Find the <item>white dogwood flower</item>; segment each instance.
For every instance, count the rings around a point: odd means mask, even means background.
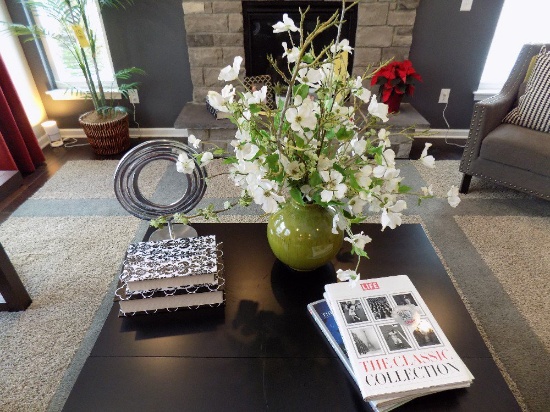
[[[342,51],[349,52],[347,53],[352,54],[352,47],[349,46],[349,40],[345,39],[344,39],[338,43],[338,45],[333,44],[330,48],[331,53],[335,54],[336,53]]]
[[[284,170],[291,180],[300,180],[304,176],[305,172],[305,165],[297,160],[289,161],[286,157],[281,155],[280,161],[283,166]]]
[[[332,233],[334,234],[338,234],[338,229],[342,231],[346,229],[347,227],[347,221],[345,217],[340,213],[335,213],[333,217],[332,226]]]
[[[387,227],[394,229],[401,224],[401,211],[407,208],[406,202],[403,200],[399,200],[394,204],[390,200],[383,209],[381,217],[382,231]]]
[[[231,207],[231,203],[229,201],[225,201],[223,204],[223,208],[226,209],[232,208]]]
[[[253,94],[247,93],[245,93],[245,98],[246,102],[248,105],[257,104],[261,104],[261,103],[266,101],[267,91],[267,86],[263,86],[260,90],[256,90],[251,93]]]
[[[355,287],[360,277],[358,273],[355,271],[350,269],[346,270],[338,269],[336,273],[337,275],[338,280],[343,281],[341,282],[348,281],[349,281],[351,287]]]
[[[375,95],[372,95],[370,103],[367,110],[370,114],[379,118],[384,122],[386,122],[389,120],[387,116],[388,114],[388,105],[384,103],[381,103],[377,102],[376,97]]]
[[[200,157],[200,162],[202,166],[205,166],[210,163],[213,159],[213,155],[211,152],[207,151],[205,152],[203,152]]]
[[[355,196],[350,199],[349,200],[347,206],[350,211],[351,212],[356,215],[362,214],[364,207],[367,203],[366,201],[360,198],[360,196]]]
[[[365,152],[367,145],[367,141],[363,139],[361,139],[354,141],[352,144],[353,150],[357,155],[361,155]]]
[[[180,153],[176,162],[176,166],[178,173],[191,174],[195,168],[195,164],[193,159],[188,157],[189,156],[185,153]]]
[[[282,42],[283,47],[284,49],[283,58],[286,57],[289,63],[294,63],[298,60],[300,53],[300,49],[296,47],[292,47],[292,49],[288,49],[287,44],[286,42]]]
[[[332,168],[335,161],[335,159],[330,159],[325,156],[323,154],[319,156],[317,166],[317,170],[320,171],[324,171],[328,170]]]
[[[346,184],[342,183],[343,179],[343,175],[339,172],[335,170],[325,171],[318,172],[325,183],[324,188],[321,193],[321,200],[326,203],[330,202],[334,198],[338,199],[342,199],[345,195],[347,188]]]
[[[319,83],[323,80],[324,76],[323,72],[321,70],[305,67],[298,71],[298,75],[296,79],[299,82],[307,85],[313,88],[319,88]]]
[[[384,146],[385,147],[390,147],[391,145],[391,143],[389,139],[390,133],[391,132],[385,131],[387,130],[383,128],[379,130],[378,134],[378,138]]]
[[[431,168],[435,168],[435,158],[431,155],[427,155],[428,148],[429,149],[432,145],[432,143],[425,143],[425,146],[421,154],[420,159],[424,166]]]
[[[192,145],[195,149],[198,149],[201,142],[201,140],[197,138],[192,134],[188,136],[188,143]]]
[[[284,197],[276,193],[276,186],[271,181],[263,180],[253,191],[252,195],[255,203],[261,206],[265,213],[274,213],[279,209],[279,203],[286,201]]]
[[[355,178],[357,182],[362,188],[367,189],[369,188],[372,182],[371,176],[373,172],[373,168],[369,165],[365,165],[356,173],[355,174]]]
[[[233,62],[233,66],[229,65],[222,69],[218,77],[218,80],[228,81],[232,81],[237,79],[240,71],[240,66],[243,60],[242,56],[236,56]]]
[[[273,33],[282,33],[290,31],[295,32],[299,30],[299,28],[295,25],[293,20],[289,17],[287,13],[283,13],[283,20],[281,23],[280,21],[273,25]]]
[[[297,98],[296,101],[300,103],[297,107],[292,107],[287,110],[285,114],[285,119],[290,123],[292,130],[299,132],[306,128],[311,130],[315,129],[317,123],[317,119],[314,111],[314,107],[313,103],[310,99],[306,99],[302,100]]]
[[[450,189],[447,194],[447,197],[449,205],[454,208],[457,207],[461,200],[458,195],[459,193],[459,189],[453,185],[452,185]]]
[[[367,234],[366,236],[362,230],[359,234],[354,234],[350,237],[346,237],[343,239],[359,249],[363,250],[366,244],[371,242],[372,240]]]
[[[423,193],[424,196],[433,196],[433,190],[432,185],[427,186],[429,187],[421,187],[421,189]]]

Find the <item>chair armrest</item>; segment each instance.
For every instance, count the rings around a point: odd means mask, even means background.
[[[493,130],[502,123],[502,120],[505,116],[512,108],[515,96],[510,93],[500,93],[500,94],[484,100],[475,104],[474,107],[470,129],[459,168],[463,173],[472,174],[471,164],[479,155],[481,146],[484,138]]]

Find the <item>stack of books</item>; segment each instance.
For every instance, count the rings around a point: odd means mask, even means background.
[[[363,398],[376,411],[383,412],[391,410],[417,397],[445,390],[471,386],[474,378],[453,348],[415,287],[406,274],[397,276],[359,281],[353,288],[348,282],[325,285],[324,299],[308,304],[308,311],[358,386]]]
[[[223,264],[221,245],[216,243],[215,235],[155,241],[141,242],[129,245],[119,279],[119,284],[115,293],[115,299],[120,305],[119,317],[170,311],[186,308],[197,308],[207,306],[219,306],[225,304]]]

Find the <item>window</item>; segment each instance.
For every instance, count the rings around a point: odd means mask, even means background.
[[[87,90],[87,86],[81,71],[68,50],[64,47],[56,40],[49,36],[44,36],[42,40],[49,64],[55,79],[56,85],[58,89],[67,89],[74,88],[83,90]],[[105,88],[116,88],[113,65],[111,59],[105,32],[97,0],[88,0],[86,3],[86,14],[89,19],[89,25],[97,36],[96,40],[99,71],[101,80]],[[62,28],[58,21],[41,10],[37,10],[38,14],[35,12],[34,18],[39,26],[53,33],[62,33]],[[60,93],[50,93],[54,96]],[[69,97],[71,95],[64,93]]]
[[[550,43],[550,30],[548,30],[548,17],[550,13],[550,2],[538,0],[505,0],[481,78],[478,90],[475,94],[476,100],[496,94],[503,86],[516,60],[522,46],[528,43]]]

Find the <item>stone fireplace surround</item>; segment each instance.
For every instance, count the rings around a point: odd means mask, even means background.
[[[223,83],[218,80],[219,70],[233,62],[234,55],[245,56],[244,49],[242,5],[241,0],[213,1],[203,1],[183,0],[184,17],[190,66],[190,71],[193,88],[193,102],[204,103],[208,91],[221,89]],[[358,18],[352,75],[361,74],[369,64],[374,64],[392,57],[398,60],[408,58],[417,8],[420,0],[362,0],[358,6]],[[309,1],[304,1],[306,7]]]
[[[232,63],[235,56],[245,57],[244,44],[242,5],[241,0],[214,1],[201,1],[183,0],[184,17],[193,91],[193,101],[186,104],[175,122],[174,128],[186,129],[204,142],[216,145],[226,150],[232,149],[229,143],[234,137],[236,127],[227,119],[217,120],[206,110],[205,99],[209,90],[219,91],[225,84],[217,79],[221,69]],[[352,75],[361,75],[369,64],[375,64],[393,57],[397,60],[408,59],[417,8],[420,0],[362,0],[358,6],[357,26]],[[414,125],[426,128],[430,125],[408,104],[403,107],[400,116],[395,117],[396,125],[404,127]],[[391,135],[390,140],[398,158],[407,158],[411,147],[411,141],[406,136]],[[305,7],[310,2],[303,1]]]

